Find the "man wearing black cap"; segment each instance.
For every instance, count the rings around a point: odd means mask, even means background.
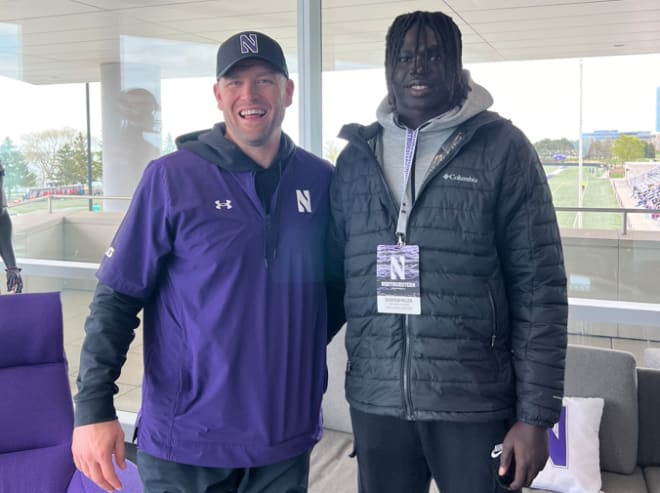
[[[306,492],[310,451],[321,435],[320,405],[325,383],[325,347],[329,329],[336,330],[343,320],[328,320],[323,255],[329,208],[328,192],[332,166],[298,147],[280,130],[286,108],[292,103],[293,86],[280,45],[260,32],[241,32],[219,46],[214,94],[225,121],[208,130],[178,137],[178,150],[149,164],[134,195],[131,206],[97,273],[99,282],[87,321],[79,374],[73,449],[76,466],[108,492],[121,486],[110,460],[113,454],[120,467],[124,465],[124,439],[112,402],[117,378],[136,327],[138,310],[144,309],[144,374],[141,411],[137,426],[138,465],[146,493],[220,491],[247,493]],[[341,290],[327,300],[341,306]]]

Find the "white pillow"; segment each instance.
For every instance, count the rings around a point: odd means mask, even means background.
[[[604,399],[598,398],[564,397],[560,420],[548,433],[550,445],[550,457],[544,468],[538,475],[531,486],[535,488],[543,489],[565,493],[599,493],[602,485],[601,478],[599,454],[599,431],[604,404]]]

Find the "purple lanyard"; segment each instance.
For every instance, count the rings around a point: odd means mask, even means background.
[[[418,129],[406,129],[406,134],[404,154],[403,179],[403,191],[396,232],[397,240],[398,245],[403,246],[405,243],[405,237],[406,233],[408,216],[411,206],[408,202],[407,191],[413,162],[415,153],[418,134]]]

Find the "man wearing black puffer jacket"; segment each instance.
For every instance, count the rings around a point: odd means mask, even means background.
[[[488,108],[492,103],[491,95],[462,69],[460,32],[452,20],[442,13],[416,12],[397,17],[387,33],[386,70],[388,95],[377,110],[378,121],[369,126],[346,125],[339,135],[349,142],[338,158],[336,175],[331,191],[334,235],[337,243],[335,263],[346,277],[347,352],[346,395],[351,407],[361,493],[426,493],[432,477],[443,493],[477,493],[515,491],[530,484],[548,458],[547,430],[558,420],[563,392],[567,313],[566,282],[560,237],[547,180],[535,150],[520,130]]]

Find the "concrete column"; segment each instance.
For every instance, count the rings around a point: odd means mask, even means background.
[[[103,137],[103,194],[107,196],[131,196],[147,163],[161,155],[160,82],[160,67],[150,65],[118,63],[101,64],[102,133]],[[105,200],[104,211],[125,211],[129,201]]]
[[[298,26],[297,32],[298,66],[298,81],[297,90],[299,94],[299,141],[301,146],[307,150],[321,156],[323,152],[322,129],[322,44],[321,0],[298,0],[297,16]]]

